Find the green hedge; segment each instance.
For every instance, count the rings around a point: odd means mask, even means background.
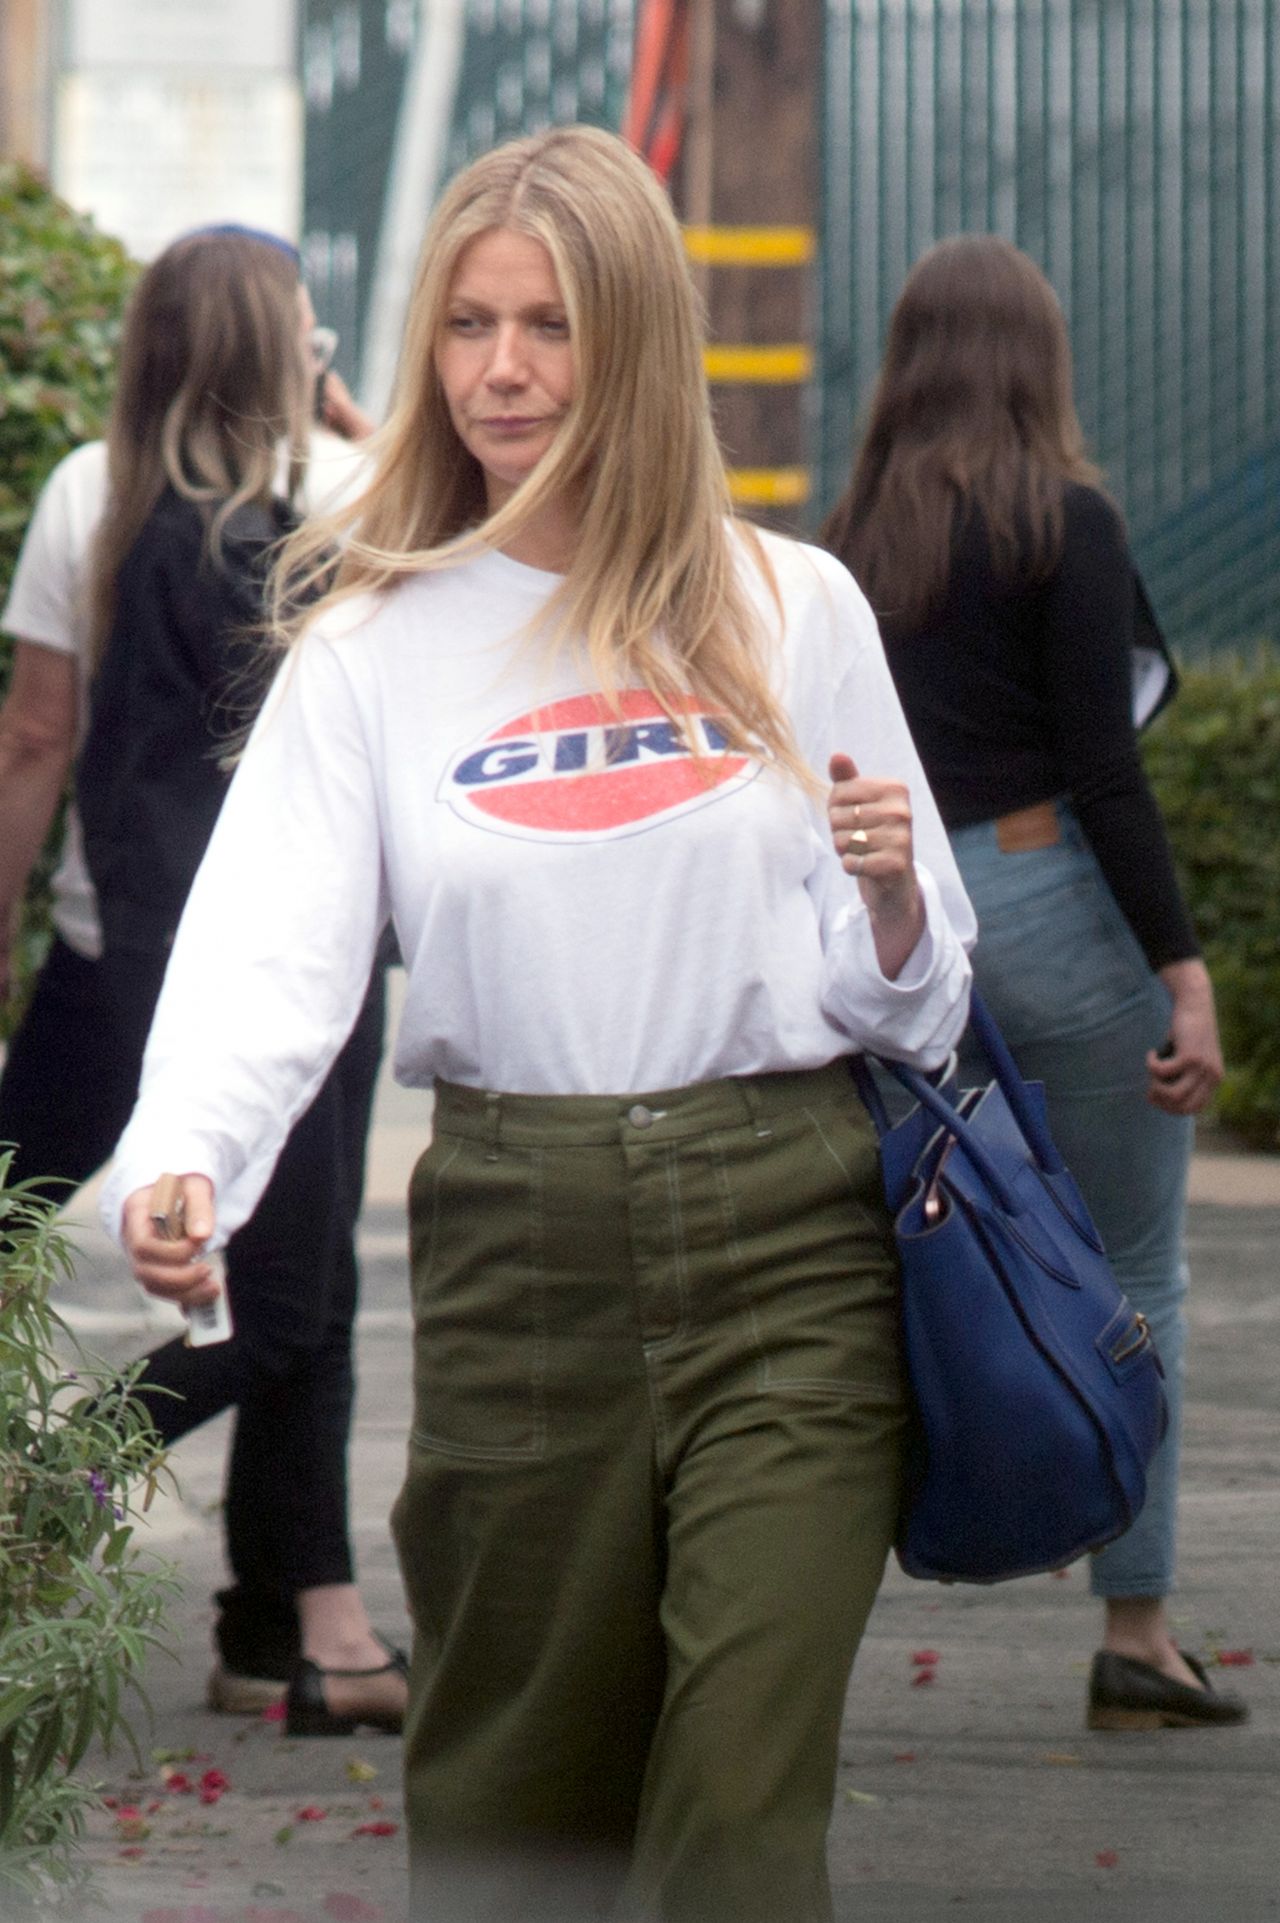
[[[74,447],[103,433],[112,390],[116,351],[126,299],[139,270],[121,246],[51,193],[38,175],[19,163],[0,163],[0,606],[5,600],[21,541],[43,482],[54,465]],[[42,954],[47,920],[48,850],[33,879],[31,900],[15,954],[19,994]],[[7,679],[11,638],[0,636],[0,681]],[[55,847],[62,828],[58,822],[50,845]]]
[[[1280,1149],[1280,654],[1264,649],[1251,662],[1220,657],[1185,669],[1178,698],[1145,736],[1146,762],[1171,835],[1179,869],[1215,985],[1228,1072],[1218,1096],[1216,1114],[1257,1148]]]
[[[0,163],[0,598],[5,593],[30,511],[48,472],[67,451],[102,432],[112,389],[115,357],[124,303],[138,271],[120,243],[103,235],[50,192],[38,175],[19,163]]]

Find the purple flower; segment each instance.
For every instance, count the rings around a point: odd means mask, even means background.
[[[109,1495],[108,1486],[100,1471],[91,1469],[88,1473],[88,1481],[96,1503],[100,1507],[104,1508],[109,1506]]]

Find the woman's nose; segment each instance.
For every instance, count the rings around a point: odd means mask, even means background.
[[[527,370],[521,332],[516,325],[499,327],[494,338],[493,352],[487,372],[489,382],[495,385],[508,386],[521,384],[526,377]]]

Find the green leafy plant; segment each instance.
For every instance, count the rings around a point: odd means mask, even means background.
[[[41,488],[53,466],[72,448],[103,433],[114,382],[115,357],[126,300],[139,271],[120,243],[98,232],[91,222],[52,194],[40,176],[19,162],[0,162],[0,605],[4,603],[22,539]],[[14,957],[19,990],[35,970],[47,944],[49,852],[37,871]],[[0,636],[0,682],[8,678],[10,641]],[[61,838],[59,823],[50,846]]]
[[[1184,888],[1215,984],[1227,1069],[1215,1110],[1220,1119],[1257,1148],[1280,1148],[1280,821],[1280,654],[1262,647],[1252,659],[1217,656],[1184,668],[1180,695],[1145,737],[1146,763],[1169,829]]]
[[[0,1915],[12,1916],[18,1904],[80,1879],[78,1843],[96,1791],[75,1773],[91,1743],[123,1737],[138,1751],[125,1714],[149,1648],[162,1640],[164,1611],[175,1586],[170,1572],[151,1560],[133,1539],[140,1512],[150,1501],[161,1462],[159,1443],[131,1389],[141,1365],[123,1375],[82,1354],[48,1300],[51,1285],[70,1268],[69,1249],[54,1224],[54,1209],[26,1184],[8,1185],[11,1153],[0,1154]]]

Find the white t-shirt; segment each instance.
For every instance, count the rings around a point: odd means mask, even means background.
[[[76,656],[79,673],[78,739],[82,741],[88,718],[91,631],[88,597],[92,542],[106,503],[108,484],[106,443],[97,440],[72,451],[50,472],[29,524],[0,620],[0,629],[21,639]],[[63,847],[51,885],[53,925],[62,939],[79,954],[94,960],[102,954],[102,935],[95,894],[86,863],[79,817],[73,804],[67,810]],[[301,499],[304,511],[330,510],[354,493],[365,479],[365,463],[357,447],[318,427],[313,433]],[[282,457],[280,484],[285,485],[285,463]]]
[[[78,739],[87,725],[90,629],[88,605],[88,577],[92,541],[105,505],[107,489],[106,443],[93,441],[67,454],[49,475],[27,530],[0,621],[0,628],[20,639],[73,655],[77,661],[79,694]],[[52,922],[59,936],[79,954],[94,959],[102,953],[102,938],[95,896],[85,861],[78,813],[69,807],[61,856],[52,881]]]
[[[697,720],[706,755],[693,759],[647,693],[631,691],[615,721],[570,659],[549,664],[527,633],[559,579],[495,553],[330,610],[284,665],[235,777],[181,923],[149,1043],[140,1097],[103,1199],[103,1221],[116,1233],[123,1198],[167,1168],[208,1174],[217,1194],[220,1238],[249,1216],[290,1126],[317,1088],[357,1012],[380,927],[390,909],[409,978],[393,1064],[400,1082],[428,1086],[437,1075],[475,1087],[534,1093],[640,1093],[729,1075],[817,1066],[864,1045],[928,1067],[943,1061],[964,1025],[975,922],[897,701],[872,613],[848,573],[829,555],[769,536],[785,607],[784,695],[803,754],[824,780],[830,752],[848,751],[862,771],[908,782],[928,927],[897,981],[882,977],[860,892],[835,855],[821,802],[745,754],[725,754],[712,717]],[[773,606],[750,568],[766,617]]]

